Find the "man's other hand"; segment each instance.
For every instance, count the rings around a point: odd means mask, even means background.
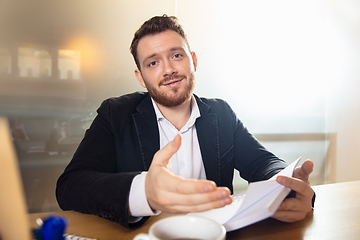
[[[277,176],[277,182],[282,185],[291,189],[296,192],[296,198],[286,198],[282,203],[275,214],[272,217],[281,221],[288,222],[294,222],[305,218],[306,214],[312,210],[312,199],[314,195],[314,192],[310,185],[309,176],[313,170],[314,165],[312,161],[308,160],[303,163],[301,167],[296,168],[294,171],[293,177]]]
[[[229,189],[225,187],[217,187],[215,183],[211,181],[205,180],[185,179],[175,175],[170,171],[169,161],[172,155],[177,152],[181,144],[181,136],[177,135],[174,140],[161,149],[155,154],[151,165],[148,171],[145,181],[145,191],[148,203],[152,209],[167,212],[176,213],[199,212],[222,207],[231,203],[232,201]]]

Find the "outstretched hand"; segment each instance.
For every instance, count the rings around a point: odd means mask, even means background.
[[[296,192],[296,198],[286,198],[282,203],[275,214],[271,217],[286,222],[294,222],[305,218],[306,214],[312,210],[312,199],[314,192],[310,185],[309,176],[313,170],[314,165],[312,161],[308,160],[303,163],[301,167],[296,168],[294,171],[293,177],[277,176],[277,182],[282,185],[291,189]]]
[[[225,206],[231,203],[230,190],[225,187],[217,187],[214,182],[207,180],[184,179],[184,178],[174,175],[171,171],[169,161],[172,155],[177,152],[181,144],[181,136],[177,135],[174,140],[161,149],[154,155],[153,160],[147,174],[145,181],[145,191],[148,203],[153,210],[175,213],[183,213],[204,211]]]

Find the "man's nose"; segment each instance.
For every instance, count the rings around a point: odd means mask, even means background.
[[[164,67],[163,71],[164,73],[164,77],[167,76],[171,76],[175,74],[177,74],[177,72],[176,68],[173,63],[169,60],[165,61],[164,62],[163,67]]]

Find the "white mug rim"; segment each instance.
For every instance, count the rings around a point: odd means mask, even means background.
[[[165,222],[174,219],[198,219],[202,221],[204,220],[210,222],[211,222],[215,225],[216,225],[220,228],[221,232],[217,237],[216,235],[214,239],[225,239],[226,234],[226,230],[225,227],[214,220],[207,218],[199,216],[181,215],[179,216],[173,216],[162,219],[156,222],[150,226],[148,234],[150,235],[148,236],[154,236],[152,237],[158,238],[158,236],[155,236],[153,231],[155,230],[158,225],[160,225]]]

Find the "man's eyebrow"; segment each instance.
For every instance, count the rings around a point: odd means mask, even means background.
[[[171,52],[181,50],[181,51],[185,51],[183,47],[174,47],[170,49]]]
[[[143,60],[143,63],[144,65],[147,60],[152,58],[156,56],[157,54],[154,53],[150,55],[144,58],[146,59]]]

